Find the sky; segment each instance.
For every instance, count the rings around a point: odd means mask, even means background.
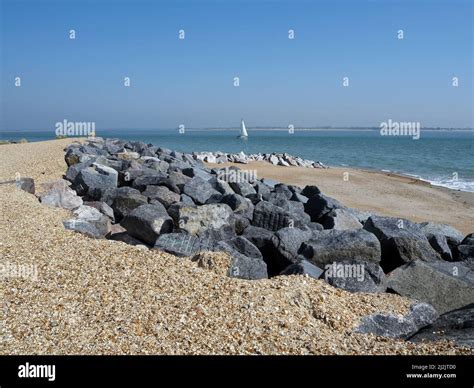
[[[237,127],[243,117],[248,127],[267,126],[294,127],[336,126],[377,126],[386,120],[418,122],[424,127],[474,127],[473,64],[473,1],[448,0],[350,1],[150,1],[87,1],[1,0],[1,107],[0,130],[52,129],[59,120],[96,122],[96,128],[176,128]],[[453,76],[459,79],[459,87],[452,87]],[[130,87],[124,86],[124,77],[130,77]],[[289,29],[294,30],[294,39],[287,38]],[[185,39],[178,39],[181,28],[185,33]],[[21,77],[21,87],[15,85],[16,77]],[[234,77],[239,77],[239,87],[234,86]],[[403,30],[403,39],[398,39],[398,30]],[[343,86],[344,77],[348,77],[349,86]],[[72,28],[76,39],[69,39]]]

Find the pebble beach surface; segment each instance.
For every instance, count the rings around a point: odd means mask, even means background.
[[[362,317],[376,313],[407,314],[411,301],[393,294],[354,294],[332,287],[323,281],[299,276],[284,276],[255,282],[226,277],[220,267],[226,265],[226,254],[213,253],[196,263],[155,250],[149,250],[109,240],[96,240],[64,229],[62,221],[71,216],[67,210],[44,206],[32,195],[18,189],[13,184],[0,184],[0,263],[4,265],[31,264],[37,269],[37,278],[7,277],[0,280],[0,317],[0,354],[470,354],[470,350],[445,342],[418,344],[352,332]],[[15,180],[15,174],[34,178],[37,184],[62,177],[66,169],[63,149],[72,139],[0,146],[0,181]]]

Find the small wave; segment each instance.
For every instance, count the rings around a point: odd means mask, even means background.
[[[425,180],[435,186],[445,187],[450,189],[463,191],[470,192],[474,192],[474,181],[470,181],[458,179],[457,180],[449,179],[450,180],[444,179],[436,179],[432,180]]]

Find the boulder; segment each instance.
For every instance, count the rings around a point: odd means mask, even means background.
[[[261,257],[250,257],[246,256],[237,250],[235,246],[225,242],[221,241],[216,248],[216,250],[224,251],[230,255],[232,262],[228,272],[230,277],[252,280],[263,279],[268,278],[267,267],[264,261]],[[249,241],[248,244],[252,244]]]
[[[416,343],[423,342],[431,342],[443,340],[454,341],[457,345],[469,347],[474,350],[474,303],[471,304],[460,309],[449,312],[442,315],[430,325],[422,329],[412,336],[409,340]]]
[[[156,186],[148,185],[142,194],[147,197],[151,199],[156,200],[163,204],[167,208],[174,203],[180,202],[181,198],[179,194],[172,191],[164,186]]]
[[[321,192],[317,186],[312,185],[308,185],[304,187],[300,194],[303,195],[308,198],[321,194]]]
[[[245,181],[242,181],[238,182],[228,182],[230,186],[234,191],[236,193],[245,197],[252,194],[256,194],[256,192],[254,188],[249,182]]]
[[[234,229],[235,225],[234,216],[232,210],[228,205],[222,204],[210,204],[197,207],[191,207],[187,206],[181,207],[177,210],[177,221],[180,229],[183,230],[192,235],[203,235],[206,230],[209,229],[218,230],[226,226]]]
[[[363,226],[356,217],[350,212],[342,208],[338,208],[333,210],[326,214],[320,219],[320,223],[324,226],[325,229],[348,230],[354,230],[361,229]]]
[[[385,272],[389,272],[398,267],[413,260],[434,261],[439,260],[440,256],[437,253],[431,246],[428,240],[421,231],[418,225],[408,220],[386,217],[373,216],[368,219],[364,225],[364,229],[376,235],[381,244],[382,250],[382,258],[381,265]]]
[[[73,188],[77,191],[78,195],[84,196],[88,199],[93,200],[99,200],[106,189],[117,188],[118,176],[116,171],[105,166],[103,166],[97,169],[90,167],[82,169],[77,175],[73,183]]]
[[[35,184],[33,178],[24,177],[19,179],[15,180],[16,187],[31,194],[35,194]]]
[[[107,216],[103,215],[100,211],[93,207],[85,205],[81,205],[81,206],[74,210],[73,213],[77,218],[79,220],[88,222],[93,225],[94,225],[102,237],[106,236],[109,232],[111,227],[110,220]]]
[[[297,256],[302,243],[311,239],[313,233],[309,230],[303,230],[296,228],[291,228],[287,227],[279,230],[274,234],[271,241],[272,245],[271,254],[266,258],[269,275],[272,276],[278,275],[279,273],[290,265],[298,261]]]
[[[253,218],[252,225],[264,228],[272,231],[276,231],[282,228],[290,226],[294,224],[295,222],[294,216],[293,216],[287,211],[278,206],[266,201],[261,201],[255,206]]]
[[[210,251],[214,249],[215,242],[210,238],[202,238],[184,233],[169,233],[160,235],[156,241],[154,248],[170,253],[176,256],[183,257],[191,256],[202,251]]]
[[[153,173],[148,173],[142,174],[136,177],[132,182],[132,187],[140,191],[145,191],[148,186],[153,185],[162,185],[167,179],[167,175],[164,173],[156,171],[153,171]]]
[[[334,199],[320,193],[312,195],[304,205],[305,211],[311,216],[311,221],[315,222],[319,222],[325,215],[336,209],[343,209],[345,208],[341,203]],[[303,195],[307,195],[305,193],[306,187],[302,192]]]
[[[50,206],[57,207],[61,207],[70,210],[77,208],[83,204],[82,198],[77,195],[75,191],[70,188],[67,181],[63,180],[59,180],[58,181],[54,181],[41,185],[46,190],[38,194],[39,199],[41,203]]]
[[[326,265],[323,278],[325,279],[327,283],[335,287],[340,288],[353,293],[357,292],[374,293],[385,292],[386,288],[385,274],[382,269],[378,264],[370,262],[365,262],[354,260],[345,260]]]
[[[66,229],[74,231],[79,233],[84,234],[92,238],[100,239],[104,238],[103,234],[99,231],[95,225],[87,221],[79,219],[71,219],[63,221],[63,224]]]
[[[443,313],[460,308],[469,304],[474,300],[474,275],[471,270],[461,263],[451,263],[442,261],[434,262],[426,262],[419,260],[415,260],[396,269],[387,276],[387,288],[397,294],[429,303],[435,307],[438,312]]]
[[[92,207],[96,209],[100,212],[106,216],[113,222],[115,222],[114,212],[113,210],[107,203],[99,201],[93,201],[91,202],[84,202],[84,205]]]
[[[422,328],[428,326],[438,318],[438,313],[431,305],[424,303],[414,303],[410,308],[410,312],[404,316],[398,316],[394,314],[376,314],[368,316],[362,318],[358,327],[354,330],[356,333],[373,334],[379,336],[404,339],[407,339]]]
[[[216,195],[220,195],[220,193],[216,190],[213,187],[209,182],[197,176],[193,178],[183,186],[183,193],[191,197],[196,204],[201,205],[205,204],[211,196]]]
[[[285,268],[279,275],[301,275],[309,277],[316,279],[319,279],[322,274],[323,274],[323,270],[306,260],[301,259]]]
[[[224,196],[220,199],[220,203],[226,204],[237,214],[244,216],[250,220],[253,218],[254,206],[250,200],[238,194],[229,194]]]
[[[147,197],[139,193],[135,192],[119,192],[115,197],[113,202],[111,206],[113,208],[115,217],[119,221],[129,214],[135,209],[142,205],[149,203]]]
[[[322,268],[326,265],[335,262],[347,260],[359,260],[365,262],[371,262],[379,264],[381,259],[381,250],[380,243],[374,235],[362,229],[354,231],[324,230],[319,232],[314,232],[310,240],[303,242],[300,252],[303,256],[316,265]]]
[[[143,204],[132,211],[122,220],[121,225],[126,228],[128,233],[132,236],[151,245],[154,245],[158,237],[162,234],[171,232],[173,229],[173,222],[167,213],[163,205],[153,204]]]

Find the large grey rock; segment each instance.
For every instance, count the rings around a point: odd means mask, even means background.
[[[334,262],[325,266],[324,277],[327,283],[335,287],[343,289],[350,292],[355,292],[374,293],[385,292],[386,288],[385,274],[382,269],[378,264],[370,262],[365,262],[354,260],[344,260],[346,261]]]
[[[296,228],[291,228],[287,227],[279,230],[275,233],[272,239],[272,246],[273,248],[270,257],[267,258],[267,263],[269,275],[273,276],[278,274],[290,265],[298,261],[297,256],[302,243],[311,239],[313,233],[309,230],[303,230]]]
[[[159,235],[173,231],[173,222],[162,205],[154,204],[146,204],[138,207],[125,217],[121,223],[122,226],[126,228],[128,233],[132,236],[151,245],[154,245]]]
[[[280,197],[269,197],[268,201],[279,207],[283,209],[287,212],[292,223],[290,226],[303,227],[311,222],[310,216],[304,211],[304,204],[299,202],[288,200],[283,193],[275,193]]]
[[[154,248],[170,253],[176,256],[183,257],[191,256],[202,251],[209,251],[214,249],[215,242],[210,237],[206,238],[202,238],[184,233],[169,233],[160,235],[156,241]]]
[[[148,186],[153,185],[162,185],[167,179],[167,175],[161,172],[155,171],[151,174],[147,173],[137,176],[132,183],[132,187],[137,189],[140,191],[145,191]]]
[[[397,294],[429,303],[435,307],[438,312],[443,313],[460,308],[469,304],[474,300],[474,275],[471,270],[461,263],[451,263],[442,261],[434,262],[425,262],[420,260],[416,260],[398,268],[391,272],[387,277],[387,288]]]
[[[139,193],[135,192],[119,192],[115,197],[113,202],[111,206],[114,211],[115,218],[119,221],[129,214],[135,209],[142,205],[149,203],[147,197]]]
[[[216,177],[212,177],[212,178],[207,181],[213,186],[214,190],[215,189],[221,193],[223,195],[233,194],[235,193],[227,182]]]
[[[324,217],[327,214],[336,209],[345,208],[341,203],[334,199],[319,193],[320,194],[315,194],[309,197],[308,201],[304,205],[306,213],[310,214],[311,221],[316,222],[320,222],[320,219]],[[306,195],[306,187],[302,192],[303,195]]]
[[[324,230],[319,232],[313,232],[312,238],[302,244],[300,251],[301,254],[316,265],[322,268],[326,265],[334,262],[346,260],[358,260],[366,262],[380,263],[381,257],[381,252],[380,243],[374,235],[362,229],[354,231]]]
[[[291,264],[282,271],[279,275],[301,275],[309,277],[316,279],[319,279],[323,273],[323,270],[306,260],[303,259]]]
[[[15,180],[16,187],[31,194],[35,194],[35,184],[33,178],[24,177],[19,179]]]
[[[236,193],[245,197],[245,196],[257,193],[251,183],[244,181],[235,182],[229,181],[231,182],[228,182],[230,186],[234,191]]]
[[[376,314],[368,316],[362,318],[360,324],[354,331],[357,333],[362,333],[367,334],[371,333],[380,336],[404,339],[408,338],[422,328],[428,326],[438,318],[438,313],[431,305],[424,303],[415,303],[410,308],[410,312],[404,316],[399,316],[392,314]]]
[[[73,182],[73,188],[77,191],[78,195],[84,196],[92,200],[99,200],[106,189],[117,188],[118,176],[116,171],[105,166],[97,168],[89,167],[80,170]]]
[[[381,243],[382,251],[382,258],[381,265],[385,272],[389,272],[398,267],[413,260],[433,261],[440,260],[440,256],[431,246],[427,238],[421,231],[418,225],[408,220],[386,217],[373,216],[368,219],[364,225],[364,229],[375,234]]]
[[[227,252],[231,257],[232,261],[228,273],[230,277],[253,280],[268,278],[267,267],[261,256],[253,257],[246,256],[237,249],[238,247],[231,243],[222,241],[217,245],[216,250]],[[251,243],[247,241],[242,249],[248,252],[248,247]],[[258,251],[255,246],[252,252],[256,254]],[[244,238],[238,237],[244,240]]]
[[[450,226],[445,224],[441,224],[430,222],[424,222],[418,225],[422,231],[429,240],[433,236],[444,236],[450,245],[456,245],[460,243],[463,238],[463,234],[454,228]]]
[[[290,213],[282,208],[271,203],[266,201],[261,201],[255,206],[253,219],[252,224],[255,226],[262,227],[272,231],[276,231],[282,228],[290,226],[294,224],[296,225],[295,221],[298,222],[298,220],[295,220]]]
[[[238,194],[229,194],[223,196],[220,200],[221,203],[226,204],[237,214],[241,215],[249,219],[249,220],[253,218],[254,206],[250,200]]]
[[[100,211],[93,207],[85,205],[81,205],[81,206],[74,210],[73,213],[77,218],[79,220],[85,221],[90,223],[95,226],[98,231],[102,237],[106,236],[109,232],[111,227],[110,220],[107,216],[103,215]]]
[[[474,303],[460,309],[449,312],[442,315],[430,325],[422,329],[409,339],[411,341],[416,343],[421,342],[427,342],[445,340],[454,341],[457,345],[469,347],[474,349]]]
[[[179,202],[181,198],[179,194],[172,191],[165,186],[154,186],[150,185],[145,187],[147,188],[141,193],[145,196],[151,199],[156,200],[163,204],[167,208],[174,203]]]
[[[308,185],[304,187],[300,194],[305,196],[308,198],[312,197],[315,195],[321,194],[321,192],[317,186],[312,185]]]
[[[216,195],[220,195],[219,191],[215,190],[211,184],[207,181],[198,176],[193,178],[183,186],[183,193],[191,197],[196,204],[201,205],[205,204],[211,196]]]
[[[350,212],[344,209],[335,209],[324,215],[320,220],[321,224],[323,225],[325,229],[348,230],[354,230],[361,229],[363,226],[356,217]]]
[[[89,237],[100,239],[104,238],[103,234],[99,231],[95,225],[85,220],[77,219],[71,219],[63,221],[63,224],[66,229],[74,231],[83,234],[87,235]]]
[[[182,207],[177,210],[177,221],[180,229],[183,230],[192,235],[203,235],[207,229],[211,229],[218,230],[227,226],[233,229],[235,220],[232,210],[228,205],[222,204],[209,204],[196,207],[192,207],[186,206]]]
[[[107,203],[100,201],[94,201],[90,202],[84,202],[84,205],[92,207],[96,209],[106,216],[113,222],[115,221],[114,211],[113,210]]]
[[[38,194],[39,199],[41,203],[50,206],[57,207],[61,207],[70,210],[77,208],[83,204],[82,198],[77,195],[76,192],[69,187],[67,181],[63,180],[56,181],[48,182],[42,185],[44,191]]]

